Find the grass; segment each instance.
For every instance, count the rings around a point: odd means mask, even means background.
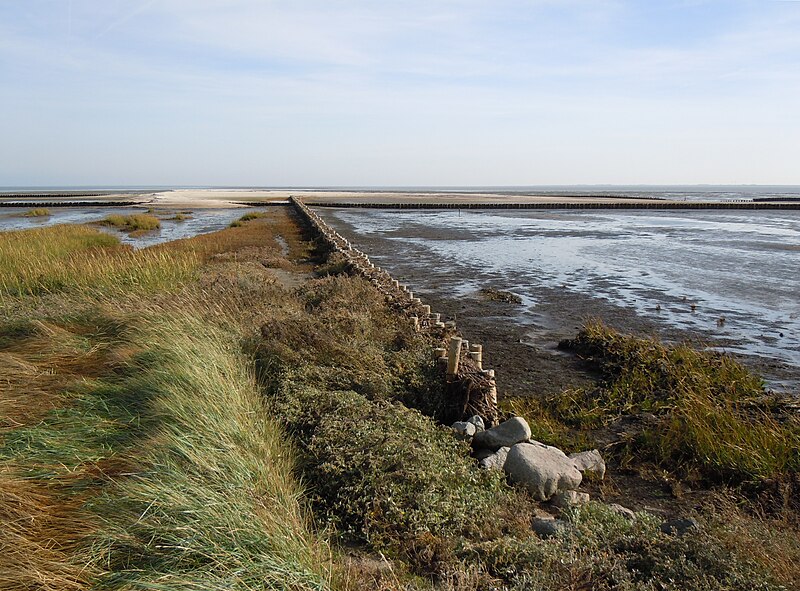
[[[160,221],[156,216],[145,213],[146,214],[132,214],[128,215],[114,214],[109,215],[98,223],[98,224],[115,228],[125,232],[148,232],[160,229],[161,225]]]
[[[247,222],[257,219],[262,218],[267,216],[267,214],[263,212],[248,212],[242,216],[237,220],[231,221],[230,227],[234,228],[243,226]]]
[[[562,345],[584,358],[602,373],[602,383],[597,389],[572,391],[550,400],[548,407],[558,418],[573,426],[588,428],[602,427],[624,414],[653,413],[657,419],[653,426],[645,428],[632,443],[631,452],[641,457],[651,457],[667,468],[699,472],[703,477],[730,482],[785,477],[800,470],[800,423],[795,415],[781,413],[776,400],[766,394],[762,381],[729,356],[713,352],[697,350],[685,344],[666,346],[653,339],[622,335],[600,323],[588,323],[576,338]]]
[[[49,530],[43,533],[22,521],[11,534],[24,553],[5,554],[0,561],[0,573],[6,573],[8,588],[23,588],[30,573],[53,582],[52,588],[78,588],[85,578],[108,589],[197,587],[223,589],[327,589],[332,572],[326,544],[310,530],[299,486],[292,476],[294,455],[283,431],[269,416],[255,384],[249,360],[242,354],[237,335],[181,309],[147,309],[147,321],[136,319],[118,325],[117,347],[126,352],[122,365],[108,364],[119,355],[108,355],[102,378],[84,379],[44,419],[5,433],[0,458],[14,476],[0,480],[0,513],[13,514],[21,496],[34,512],[34,504],[51,503],[42,522]],[[79,358],[96,349],[96,344],[77,348],[68,341],[81,342],[80,336],[62,328],[63,358],[56,371],[77,367],[66,351]],[[10,350],[19,357],[54,359],[51,353],[42,354],[41,334],[30,334]],[[62,544],[38,548],[36,540],[54,533],[68,539]],[[57,521],[61,513],[72,516],[73,523]],[[36,493],[30,482],[53,493]],[[97,334],[98,327],[81,327]],[[197,312],[202,302],[188,308]]]
[[[49,209],[45,208],[32,208],[23,214],[22,213],[23,217],[46,217],[51,215]]]
[[[166,289],[181,284],[189,279],[199,264],[196,256],[190,252],[168,253],[164,250],[154,249],[135,250],[120,244],[118,239],[103,232],[84,226],[57,225],[49,227],[0,234],[0,296],[30,296],[68,291],[73,292],[122,289],[147,290]]]
[[[301,502],[302,492],[293,476],[293,450],[281,428],[270,419],[235,336],[179,310],[174,310],[152,322],[141,338],[151,345],[135,388],[153,392],[148,411],[159,422],[145,443],[131,453],[130,461],[142,465],[136,476],[110,489],[93,507],[103,518],[93,546],[94,563],[107,572],[102,578],[110,589],[146,585],[150,588],[196,587],[222,589],[327,589],[330,577],[329,555],[324,543],[312,534]]]

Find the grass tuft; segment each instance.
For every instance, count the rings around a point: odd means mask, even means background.
[[[128,215],[114,214],[109,215],[98,223],[98,224],[115,228],[125,232],[145,232],[160,229],[161,226],[160,221],[156,216],[145,213],[146,214],[132,214]]]
[[[22,217],[46,217],[51,215],[49,209],[45,208],[33,208],[24,213]]]

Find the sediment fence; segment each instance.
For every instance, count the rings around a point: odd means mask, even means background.
[[[332,251],[342,255],[349,272],[360,276],[367,280],[380,292],[391,307],[405,316],[415,331],[428,333],[433,340],[432,357],[444,376],[446,400],[441,419],[447,423],[468,418],[474,415],[480,415],[488,426],[495,424],[498,418],[496,379],[494,370],[483,368],[483,350],[481,344],[471,343],[459,334],[454,320],[445,321],[440,313],[435,313],[415,295],[407,285],[402,285],[385,270],[374,265],[366,254],[359,250],[333,229],[299,199],[290,196],[290,202],[303,220],[309,224],[321,242]]]
[[[310,203],[313,207],[347,208],[398,209],[421,210],[476,209],[500,210],[517,209],[546,210],[558,209],[567,210],[577,209],[608,210],[648,210],[652,209],[665,210],[800,210],[800,201],[777,201],[773,202],[755,201],[700,202],[638,201],[636,202],[547,202],[485,203],[462,202],[452,203],[406,202],[398,203],[360,202],[318,202]]]

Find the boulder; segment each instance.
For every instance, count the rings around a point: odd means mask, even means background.
[[[560,491],[577,489],[581,482],[582,475],[575,465],[561,450],[533,441],[529,443],[520,443],[513,446],[509,452],[504,466],[504,470],[512,481],[523,485],[532,495],[536,500],[547,500]]]
[[[473,437],[476,433],[476,428],[474,424],[468,422],[461,421],[451,424],[451,429],[455,432],[458,437],[467,440]]]
[[[481,432],[485,430],[485,425],[484,421],[480,415],[474,415],[466,421],[476,426],[476,432]]]
[[[535,517],[532,520],[531,524],[533,531],[541,537],[545,538],[553,536],[566,529],[567,523],[563,520],[552,518]]]
[[[480,462],[480,461],[485,459],[495,454],[496,452],[492,450],[484,448],[480,448],[482,449],[477,449],[473,450],[473,457]]]
[[[632,520],[635,518],[635,514],[633,510],[618,504],[614,503],[609,505],[609,508],[615,513],[627,519]]]
[[[502,471],[504,467],[510,448],[508,447],[503,447],[487,457],[483,458],[479,463],[481,467],[486,469]]]
[[[692,530],[700,529],[699,523],[693,518],[675,518],[667,521],[661,524],[660,528],[663,533],[670,534],[676,534],[681,536]]]
[[[518,443],[528,440],[531,435],[531,431],[526,421],[521,417],[514,417],[494,427],[476,434],[472,441],[474,448],[488,448],[496,451],[502,447],[510,447]]]
[[[597,449],[593,450],[570,454],[569,458],[575,462],[576,467],[580,470],[582,474],[596,477],[603,480],[606,470],[606,465],[600,453]]]
[[[551,500],[554,505],[563,509],[567,509],[585,505],[589,502],[590,498],[589,494],[584,492],[580,492],[573,490],[564,490],[556,493]]]

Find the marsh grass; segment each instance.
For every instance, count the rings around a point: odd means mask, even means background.
[[[158,588],[193,587],[228,589],[326,589],[330,575],[329,555],[324,543],[311,532],[301,501],[302,491],[293,477],[293,451],[280,427],[270,420],[236,336],[174,309],[163,315],[154,315],[141,337],[151,347],[136,389],[152,391],[147,413],[159,420],[143,445],[132,451],[131,459],[143,467],[136,477],[118,483],[93,505],[104,521],[92,546],[97,568],[107,568],[106,585],[123,589],[132,584]]]
[[[26,296],[69,291],[91,292],[113,290],[142,289],[146,290],[167,289],[181,284],[190,278],[200,263],[191,251],[172,252],[162,249],[147,249],[137,250],[121,245],[117,238],[86,226],[57,225],[46,228],[0,233],[0,296]]]
[[[156,230],[161,228],[160,220],[154,215],[147,213],[142,214],[131,214],[127,215],[117,214],[111,214],[97,223],[101,225],[113,227],[125,232],[147,232]]]
[[[653,413],[658,419],[656,426],[644,430],[633,444],[633,451],[641,456],[653,458],[672,469],[696,470],[706,477],[736,482],[753,479],[779,478],[800,471],[800,425],[796,415],[781,413],[774,399],[764,389],[763,382],[730,356],[708,351],[701,351],[684,344],[666,346],[651,338],[639,338],[620,334],[600,323],[588,323],[575,339],[563,344],[598,369],[604,378],[600,387],[594,390],[574,390],[550,399],[547,405],[556,417],[570,425],[583,428],[599,428],[624,414]]]
[[[324,589],[332,585],[330,550],[309,524],[302,490],[293,474],[295,451],[280,427],[269,415],[240,344],[241,316],[228,314],[229,306],[182,285],[179,297],[172,281],[147,281],[135,264],[147,263],[156,276],[181,280],[193,278],[203,262],[212,273],[219,253],[270,245],[283,221],[134,252],[107,235],[85,227],[0,235],[4,282],[21,302],[47,292],[47,307],[10,307],[39,313],[0,324],[0,368],[9,369],[9,379],[0,381],[0,405],[4,418],[0,435],[0,514],[6,519],[0,555],[0,587],[11,589],[158,588],[251,589]],[[139,282],[118,282],[120,271],[136,269]],[[237,307],[237,296],[231,287],[220,294]],[[175,275],[175,260],[187,263],[188,274]],[[50,287],[59,273],[65,273],[57,289]]]
[[[23,214],[22,213],[23,217],[46,217],[51,215],[49,209],[45,208],[32,208]]]

